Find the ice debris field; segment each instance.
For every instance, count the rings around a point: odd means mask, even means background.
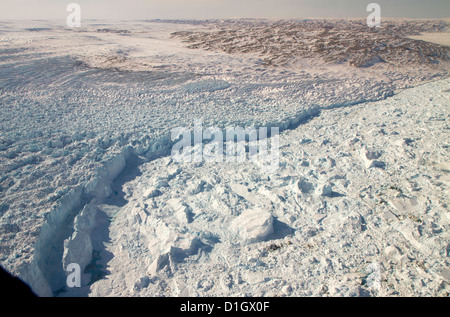
[[[448,20],[387,20],[381,29],[369,29],[361,19],[341,19],[286,21],[240,19],[234,20],[116,22],[91,21],[78,30],[56,22],[0,22],[0,264],[26,282],[42,296],[448,296],[450,279],[449,148],[450,48],[422,34],[448,34]],[[279,168],[273,173],[263,173],[259,165],[248,162],[175,162],[171,156],[171,130],[178,127],[192,128],[197,119],[206,127],[279,127]],[[66,268],[72,263],[82,266],[82,287],[68,288]]]

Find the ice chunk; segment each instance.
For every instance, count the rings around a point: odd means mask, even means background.
[[[65,270],[71,263],[75,263],[79,265],[83,271],[86,266],[91,262],[92,258],[93,248],[91,238],[91,232],[95,225],[95,220],[98,208],[94,205],[89,204],[85,206],[81,213],[74,219],[74,226],[75,230],[71,237],[65,240],[64,243],[63,266]],[[84,284],[90,281],[86,278],[84,278]]]
[[[144,198],[150,198],[157,197],[161,195],[162,195],[161,191],[157,189],[154,187],[150,187],[143,193]]]
[[[418,205],[417,200],[413,198],[409,198],[403,197],[402,198],[394,199],[389,201],[390,204],[400,212],[404,213],[413,211],[414,207]]]
[[[192,209],[184,203],[179,199],[177,198],[173,198],[167,201],[167,205],[173,209],[175,213],[175,217],[183,223],[188,223],[192,221],[192,217],[193,217],[192,213]]]
[[[231,230],[238,234],[244,243],[251,243],[261,241],[265,239],[268,236],[273,233],[273,217],[271,213],[267,211],[260,208],[245,210],[242,214],[233,220],[231,224]]]
[[[148,274],[152,276],[156,276],[157,275],[159,271],[163,270],[164,268],[168,268],[170,271],[171,264],[170,255],[169,251],[168,253],[160,254],[153,262],[150,266],[148,270]]]
[[[361,158],[365,167],[368,168],[376,167],[377,168],[384,168],[386,164],[383,161],[379,160],[383,153],[381,150],[369,149],[365,147],[363,147],[360,153],[361,154]]]

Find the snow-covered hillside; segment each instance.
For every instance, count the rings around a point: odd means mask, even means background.
[[[369,203],[358,195],[372,195],[388,186],[385,174],[398,169],[409,181],[419,159],[432,171],[416,177],[423,194],[415,200],[422,209],[405,207],[408,213],[436,213],[428,233],[423,225],[412,227],[440,241],[432,258],[438,260],[447,239],[445,205],[438,191],[447,187],[445,177],[448,154],[444,135],[448,118],[448,95],[445,80],[423,86],[397,97],[399,90],[449,77],[449,47],[406,38],[419,32],[446,31],[446,21],[392,21],[385,32],[369,32],[359,21],[333,20],[271,22],[256,20],[219,21],[160,21],[104,23],[94,20],[75,30],[57,22],[0,22],[0,264],[27,281],[39,295],[180,295],[184,290],[192,295],[251,294],[284,288],[287,294],[318,294],[312,284],[293,284],[294,274],[275,263],[283,259],[261,258],[278,251],[283,258],[291,254],[295,257],[282,263],[310,259],[304,270],[321,261],[313,246],[308,257],[299,249],[303,239],[319,239],[333,233],[325,227],[327,217],[342,211],[342,227],[348,217],[352,227],[364,220],[365,225],[390,230],[370,208],[355,212]],[[259,168],[250,165],[178,166],[170,160],[171,130],[176,127],[192,127],[199,118],[206,126],[279,127],[283,132],[279,176],[258,175]],[[83,281],[97,281],[88,288],[68,290],[65,283],[64,265],[78,258],[89,270]],[[352,239],[363,239],[370,231],[349,230],[341,240],[353,246],[336,250],[338,258],[362,256]],[[250,223],[261,216],[268,227],[254,238],[242,239],[238,223]],[[230,273],[224,282],[202,280],[196,275],[217,265]],[[431,242],[408,236],[405,241],[391,243],[403,257],[406,244],[429,246]],[[375,207],[399,217],[390,190],[383,199],[387,203]],[[397,160],[397,146],[416,157],[400,166]],[[374,263],[384,251],[385,243],[375,240]],[[424,271],[436,280],[446,272],[442,261],[436,272]],[[432,283],[422,289],[424,294],[445,289]],[[372,130],[377,123],[385,135],[396,135],[385,140]],[[364,121],[343,114],[369,113]],[[393,289],[399,294],[421,292],[401,289],[394,283]],[[422,185],[422,176],[442,185]],[[359,187],[373,185],[367,192],[360,192],[349,185]],[[329,269],[336,277],[350,270]],[[120,265],[135,269],[122,276]],[[249,283],[246,274],[252,272],[255,283]],[[362,264],[361,259],[349,266],[352,270]],[[433,162],[445,168],[434,171]],[[427,150],[417,145],[419,136]],[[280,278],[274,279],[273,274],[279,268]],[[385,99],[384,103],[363,103]],[[329,251],[339,245],[332,242]],[[345,165],[335,163],[344,158]]]

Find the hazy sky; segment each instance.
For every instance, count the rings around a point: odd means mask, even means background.
[[[364,17],[368,15],[366,8],[369,3],[375,2],[381,5],[382,17],[397,17],[450,18],[450,0],[380,0],[376,1],[352,0],[0,0],[0,19],[66,19],[67,15],[66,8],[69,3],[74,2],[80,4],[82,19],[131,19],[180,18],[193,19],[239,17],[292,18],[319,17]]]

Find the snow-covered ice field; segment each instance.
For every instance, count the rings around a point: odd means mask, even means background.
[[[448,296],[450,279],[449,256],[449,170],[450,47],[410,38],[426,32],[448,33],[448,20],[390,20],[377,32],[357,20],[326,20],[296,21],[240,20],[111,22],[92,21],[75,30],[57,22],[0,22],[0,264],[29,283],[37,294],[47,296]],[[280,127],[279,167],[275,172],[265,173],[254,162],[178,163],[171,156],[173,127],[193,127],[195,120],[202,120],[203,126]],[[65,268],[71,263],[79,263],[83,272],[81,288],[67,288]]]

